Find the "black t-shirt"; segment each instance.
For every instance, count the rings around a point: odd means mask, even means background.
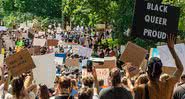
[[[183,95],[185,95],[185,84],[183,84],[179,86],[175,89],[173,97],[173,99],[182,99]]]
[[[132,94],[131,96],[131,91],[130,93],[127,89],[120,87],[108,87],[110,88],[102,89],[100,92],[100,96],[99,94],[100,98],[98,99],[133,99]]]

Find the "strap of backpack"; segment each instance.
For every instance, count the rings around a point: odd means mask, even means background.
[[[150,99],[149,96],[148,84],[145,84],[145,99]]]

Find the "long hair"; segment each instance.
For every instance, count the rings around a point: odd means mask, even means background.
[[[15,78],[14,80],[13,78],[12,85],[12,94],[16,96],[17,99],[19,99],[21,95],[21,91],[23,90],[24,86],[24,82],[22,78]]]
[[[150,59],[148,66],[148,71],[147,72],[150,80],[160,79],[159,78],[162,72],[162,67],[163,65],[160,59],[156,57],[154,57]]]
[[[116,86],[121,83],[121,74],[119,68],[113,68],[110,73],[111,80],[112,84],[112,86]]]
[[[78,96],[78,99],[92,99],[93,95],[93,89],[88,87],[85,87],[81,89]]]
[[[49,99],[49,91],[46,85],[39,85],[40,87],[39,92],[40,90],[40,95],[38,96],[42,99]]]

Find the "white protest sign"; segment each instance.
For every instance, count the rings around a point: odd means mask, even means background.
[[[160,56],[159,54],[161,60],[163,64],[163,66],[174,67],[176,67],[175,62],[170,52],[168,47],[167,46],[167,45],[163,46],[159,46],[157,47],[159,51]],[[175,50],[183,65],[185,68],[185,45],[183,44],[176,44],[175,46]]]
[[[39,30],[38,35],[41,36],[45,35],[45,32],[41,31],[40,32]]]
[[[121,45],[120,49],[120,53],[123,53],[126,47],[123,45]]]
[[[3,66],[4,60],[4,55],[0,54],[0,67]]]
[[[85,59],[83,60],[82,61],[82,66],[86,66],[87,64],[87,60],[89,59]]]
[[[109,69],[107,68],[103,68],[105,69],[96,69],[97,75],[98,80],[104,80],[104,85],[108,86],[109,73]],[[91,72],[87,72],[87,69],[82,69],[82,78],[89,76],[92,76],[92,73]]]
[[[85,47],[79,46],[78,56],[79,55],[80,56],[87,57],[91,57],[92,51],[92,49]]]
[[[22,33],[22,37],[24,38],[28,38],[28,33]]]
[[[62,38],[60,34],[56,34],[56,38],[57,40],[61,40]]]
[[[42,39],[34,38],[33,42],[33,46],[39,46],[43,47],[45,45],[46,41],[46,39]]]
[[[54,59],[56,65],[63,65],[63,58],[61,57],[55,57],[55,61]]]
[[[55,79],[56,75],[56,68],[54,60],[55,58],[54,53],[50,54],[49,54],[37,56],[32,56],[34,62],[36,66],[36,67],[37,68],[33,69],[33,73],[34,79],[36,82],[36,84],[44,84],[48,86],[49,88],[53,88],[54,87],[54,83],[53,83]]]

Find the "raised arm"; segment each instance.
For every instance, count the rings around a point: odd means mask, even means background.
[[[96,70],[94,66],[92,68],[92,74],[94,78],[95,86],[94,93],[99,94],[99,82],[98,82]]]
[[[168,37],[168,46],[171,53],[175,61],[176,67],[177,68],[173,76],[179,78],[181,77],[179,76],[181,76],[183,71],[183,67],[182,63],[179,58],[176,52],[175,53],[174,44],[175,39],[174,35],[170,34]]]

